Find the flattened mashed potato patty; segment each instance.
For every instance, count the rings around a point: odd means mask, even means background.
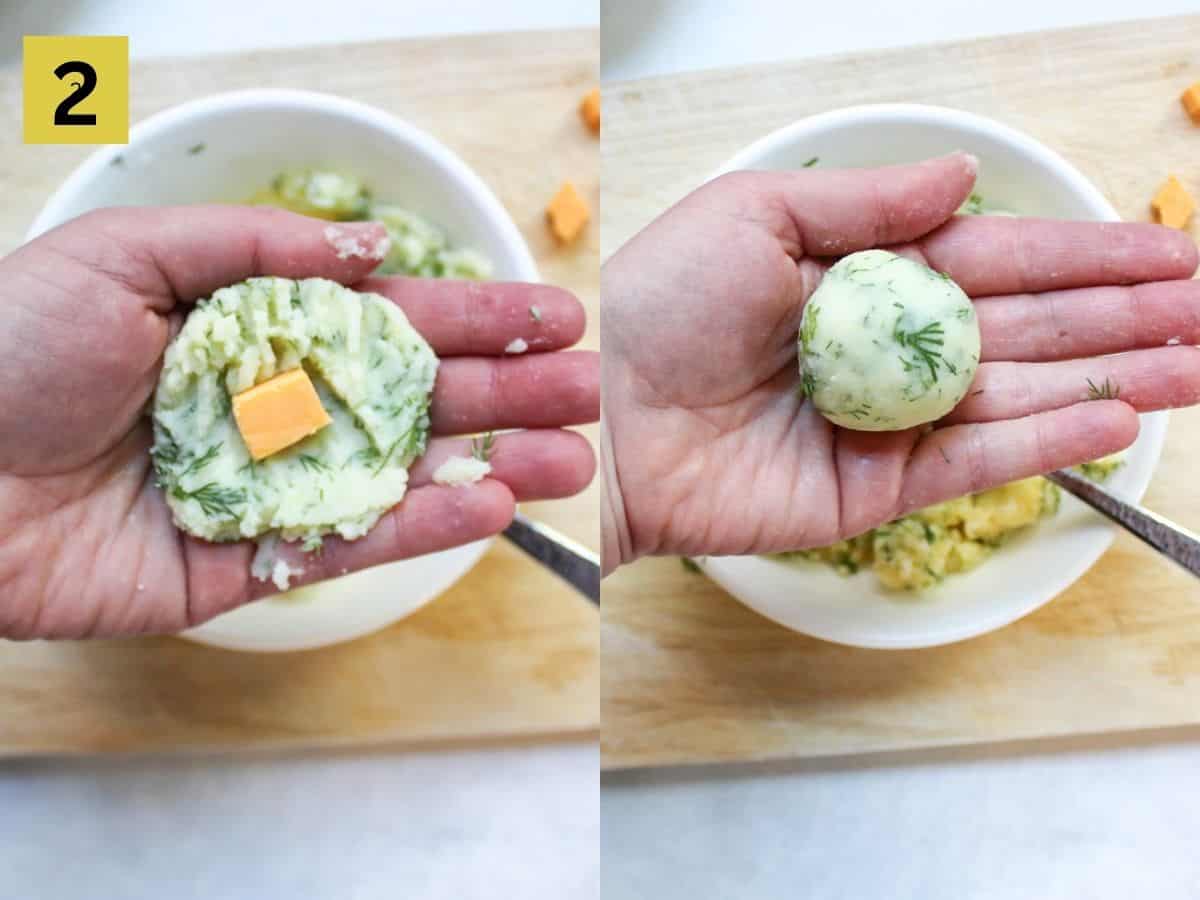
[[[334,533],[351,540],[364,535],[406,492],[409,465],[425,450],[429,426],[428,409],[438,365],[434,352],[395,304],[379,295],[355,292],[328,280],[261,277],[223,289],[197,304],[166,353],[153,407],[155,441],[151,452],[158,479],[178,526],[189,534],[217,542],[277,534],[285,540],[304,540],[306,549],[318,547],[322,535]],[[306,371],[331,422],[314,434],[257,462],[252,458],[233,415],[232,397],[297,367]]]

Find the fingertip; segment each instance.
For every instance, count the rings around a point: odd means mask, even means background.
[[[1106,407],[1111,404],[1114,408],[1108,413],[1112,416],[1111,431],[1114,447],[1111,452],[1125,449],[1135,442],[1140,432],[1140,418],[1134,407],[1123,401],[1102,401]]]
[[[500,533],[511,523],[516,511],[516,498],[509,486],[498,480],[490,477],[465,488],[475,495],[471,502],[476,505],[477,513],[475,520],[479,530],[479,539]],[[451,490],[463,490],[458,487]]]
[[[548,285],[539,285],[536,297],[546,297],[552,299],[556,307],[556,313],[554,326],[557,333],[554,345],[564,347],[573,345],[582,339],[585,333],[587,321],[586,311],[580,299],[574,294],[562,288]]]
[[[1200,265],[1200,253],[1195,242],[1187,232],[1163,226],[1158,226],[1166,233],[1163,237],[1168,262],[1162,280],[1175,279],[1187,279],[1193,276]]]
[[[523,441],[497,444],[497,453],[494,459],[498,476],[504,478],[514,494],[522,500],[539,500],[560,499],[578,494],[590,484],[596,472],[595,455],[591,445],[582,435],[568,430],[548,430],[536,432],[527,432]]]
[[[333,255],[331,263],[338,277],[334,279],[344,283],[352,284],[368,276],[387,256],[391,248],[391,240],[385,224],[373,221],[351,222],[320,222],[318,224],[326,252]]]

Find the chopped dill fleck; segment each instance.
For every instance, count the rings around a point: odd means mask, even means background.
[[[811,371],[804,371],[801,376],[800,389],[800,393],[802,397],[812,397],[817,388],[817,383],[815,378]]]
[[[803,163],[802,168],[810,168],[818,164],[819,160],[819,156],[814,156],[809,159]]]
[[[154,445],[151,450],[151,456],[156,468],[162,469],[176,465],[179,461],[181,456],[181,449],[169,431],[163,428],[159,434]]]
[[[181,478],[189,474],[198,472],[215,459],[223,443],[220,442],[210,447],[201,455],[193,459],[179,474],[176,478]]]
[[[318,473],[330,471],[330,467],[323,461],[314,455],[308,454],[300,454],[298,460],[308,472]]]
[[[900,327],[900,320],[898,319],[893,330],[893,339],[899,344],[912,350],[921,363],[928,366],[931,380],[936,382],[938,377],[937,368],[939,364],[946,364],[941,352],[944,341],[944,331],[941,323],[937,321],[931,322],[916,331],[907,332]]]
[[[378,450],[372,446],[368,446],[357,451],[348,458],[342,466],[343,470],[353,462],[359,462],[368,467],[378,462],[380,454]]]
[[[206,149],[206,143],[200,142],[188,148],[187,153],[194,156],[202,152]]]
[[[477,460],[484,462],[489,460],[494,447],[494,443],[495,437],[493,432],[487,432],[486,434],[473,438],[471,442],[471,454]]]
[[[233,508],[234,504],[244,503],[246,499],[244,489],[222,488],[214,482],[210,482],[192,491],[187,491],[177,484],[172,490],[172,495],[179,499],[191,499],[198,503],[205,514],[211,516],[219,515],[229,518],[236,518],[236,513]]]
[[[310,535],[304,539],[301,548],[303,552],[320,556],[323,551],[323,537],[319,535]]]
[[[1088,391],[1087,400],[1112,399],[1118,399],[1120,394],[1120,385],[1111,382],[1107,376],[1102,385],[1098,386],[1089,378],[1087,379]]]
[[[810,346],[815,334],[820,307],[812,305],[805,310],[800,331],[800,339],[802,348],[805,353],[810,352]]]

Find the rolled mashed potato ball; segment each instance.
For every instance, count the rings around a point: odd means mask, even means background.
[[[980,331],[971,300],[950,278],[919,263],[884,250],[866,250],[846,256],[829,269],[804,308],[799,337],[799,357],[803,392],[823,416],[839,426],[860,431],[897,431],[934,421],[948,413],[965,395],[977,371],[980,357]]]

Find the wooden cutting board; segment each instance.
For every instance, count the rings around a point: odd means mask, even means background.
[[[597,614],[590,603],[500,541],[478,566],[442,597],[408,619],[375,635],[340,647],[285,655],[235,654],[169,638],[58,644],[0,642],[0,754],[274,746],[318,747],[375,742],[408,743],[590,732],[598,726]],[[541,212],[563,178],[571,178],[594,204],[598,201],[598,141],[578,123],[576,104],[598,79],[598,33],[588,30],[398,41],[144,62],[131,68],[132,119],[204,94],[255,86],[322,90],[375,104],[431,132],[460,154],[491,185],[525,234],[546,281],[568,287],[584,300],[593,324],[584,346],[597,347],[598,239],[595,228],[571,250],[558,250],[544,229]],[[8,67],[0,75],[0,253],[16,246],[50,192],[92,148],[24,146],[20,142],[20,71]],[[596,548],[597,491],[567,501],[527,505],[527,511]]]
[[[996,633],[953,646],[919,651],[864,651],[797,636],[748,610],[703,577],[688,574],[676,559],[644,560],[606,580],[602,618],[602,759],[606,768],[834,754],[1190,725],[1200,721],[1200,583],[1125,534],[1078,584],[1035,614]],[[802,116],[849,104],[894,101],[933,102],[989,115],[1033,134],[1081,167],[1129,220],[1146,220],[1148,200],[1167,173],[1174,172],[1200,197],[1200,130],[1189,123],[1177,100],[1184,87],[1200,78],[1200,16],[1010,37],[605,85],[603,247],[607,254],[752,140]],[[1200,412],[1173,413],[1167,448],[1145,501],[1149,507],[1200,531],[1200,489],[1195,456],[1200,445]]]

